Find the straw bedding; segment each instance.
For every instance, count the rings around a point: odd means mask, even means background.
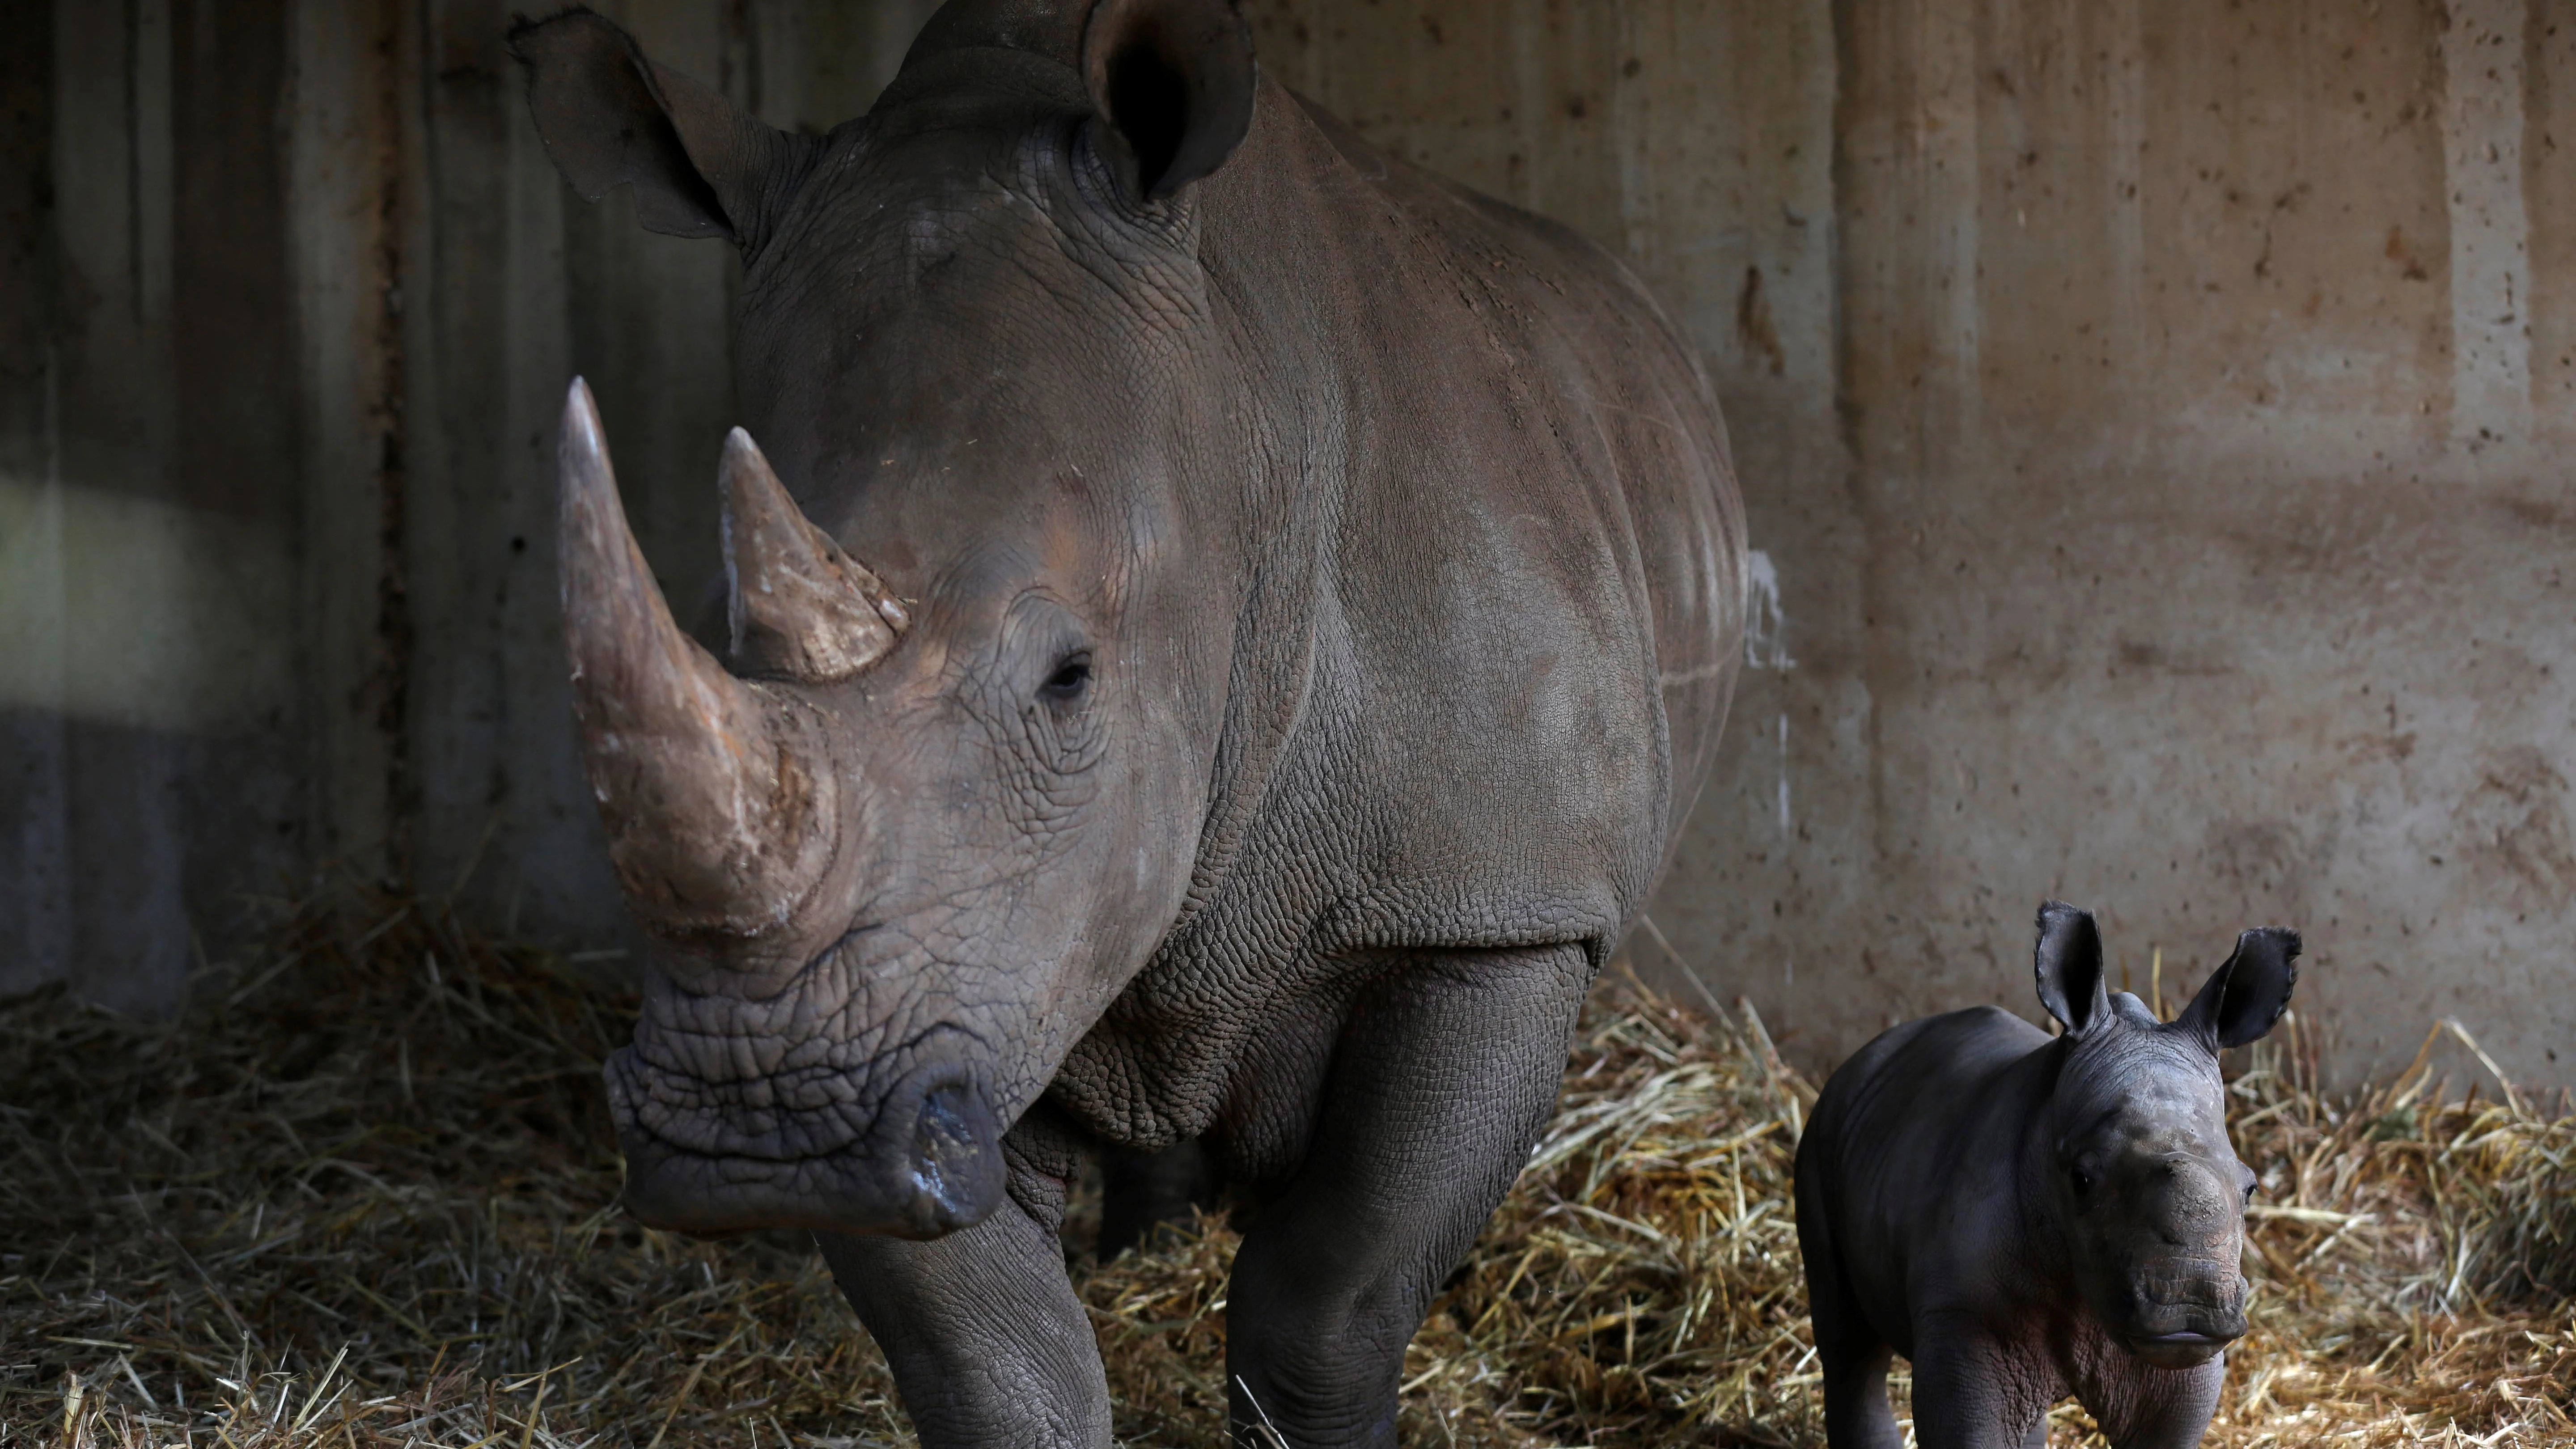
[[[426,904],[351,893],[282,914],[275,948],[248,968],[206,980],[180,1022],[139,1025],[42,995],[0,1005],[0,1445],[447,1446],[865,1446],[908,1442],[880,1363],[806,1245],[782,1235],[707,1244],[641,1230],[613,1207],[618,1169],[595,1068],[623,1034],[626,1003],[551,956],[473,938]],[[1405,1440],[1429,1446],[1822,1444],[1788,1189],[1793,1143],[1813,1088],[1783,1065],[1750,1009],[1699,1016],[1635,990],[1606,989],[1578,1039],[1555,1127],[1467,1265],[1448,1284],[1407,1365]],[[2255,1051],[2232,1087],[2241,1154],[2263,1175],[2248,1264],[2258,1286],[2254,1336],[2233,1354],[2216,1444],[2576,1444],[2576,1118],[2487,1084],[2448,1091],[2425,1064],[2360,1095],[2323,1095],[2310,1045],[2293,1031]],[[1073,1270],[1098,1325],[1126,1444],[1207,1447],[1221,1443],[1224,1223],[1212,1220],[1105,1266],[1076,1251]],[[2068,1405],[2053,1440],[2084,1443],[2090,1425]]]

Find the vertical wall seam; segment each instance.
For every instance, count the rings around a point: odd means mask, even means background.
[[[401,56],[402,0],[381,0],[374,50],[378,80],[375,122],[376,243],[373,341],[377,352],[377,395],[370,410],[377,434],[376,676],[371,692],[377,702],[376,727],[384,743],[386,820],[385,865],[392,880],[407,883],[412,878],[419,798],[413,761],[411,708],[414,641],[409,569],[408,369],[404,311],[406,237],[404,117]]]
[[[142,234],[143,184],[140,29],[141,25],[140,0],[124,0],[123,71],[127,152],[126,182],[127,198],[126,216],[129,299],[134,322],[139,328],[144,320],[143,238]]]
[[[2452,433],[2455,443],[2476,450],[2501,443],[2524,446],[2532,433],[2531,375],[2527,321],[2530,228],[2524,186],[2525,0],[2453,0],[2441,35],[2444,186],[2450,234],[2448,274],[2452,339]]]

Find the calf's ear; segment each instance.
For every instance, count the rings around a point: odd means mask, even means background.
[[[1081,65],[1093,106],[1096,144],[1134,200],[1161,200],[1218,169],[1246,135],[1253,113],[1257,77],[1249,29],[1232,0],[1099,0],[1085,25]]]
[[[587,9],[575,8],[547,19],[513,26],[509,49],[527,67],[530,110],[550,160],[585,199],[595,201],[622,183],[635,187],[638,220],[647,230],[685,237],[724,237],[753,250],[765,232],[766,213],[790,192],[822,143],[816,138],[787,135],[743,113],[707,86],[650,62],[626,31]]]
[[[2213,1050],[2244,1045],[2266,1036],[2286,1007],[2297,978],[2295,962],[2303,947],[2297,932],[2276,927],[2243,931],[2231,956],[2204,985],[2176,1022],[2200,1034]]]
[[[2044,1008],[2073,1034],[2080,1035],[2110,1018],[2098,927],[2091,913],[2055,900],[2046,902],[2038,911],[2034,968],[2039,998]]]

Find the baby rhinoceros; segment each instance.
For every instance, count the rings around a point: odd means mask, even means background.
[[[1832,1449],[1896,1449],[1902,1441],[1884,1389],[1892,1353],[1912,1361],[1916,1440],[1922,1449],[2004,1449],[2045,1444],[2047,1408],[2071,1392],[2120,1449],[2198,1445],[2221,1390],[2224,1348],[2246,1331],[2241,1233],[2255,1178],[2230,1149],[2218,1052],[2265,1036],[2290,998],[2300,938],[2288,929],[2249,930],[2176,1021],[2162,1022],[2132,994],[2107,991],[2098,929],[2091,914],[2053,901],[2039,911],[2035,968],[2040,1002],[2068,1030],[2056,1038],[1992,1006],[1921,1019],[1889,1029],[1849,1060],[1827,1083],[1799,1149],[1794,1190]]]

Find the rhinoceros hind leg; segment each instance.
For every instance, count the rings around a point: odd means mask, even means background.
[[[1829,1328],[1830,1310],[1819,1310],[1814,1317],[1829,1449],[1900,1449],[1904,1439],[1887,1396],[1887,1376],[1893,1357],[1891,1349],[1864,1328],[1857,1334],[1842,1330],[1839,1322]]]
[[[1072,1158],[1041,1103],[1005,1139],[1010,1192],[992,1217],[931,1242],[819,1233],[815,1237],[843,1292],[885,1354],[923,1449],[1108,1449],[1112,1442],[1108,1391],[1094,1331],[1069,1283],[1059,1235]]]
[[[1437,1291],[1527,1161],[1553,1105],[1590,968],[1583,947],[1408,953],[1355,1001],[1336,1047],[1306,1159],[1275,1197],[1261,1204],[1237,1256],[1228,1295],[1230,1397],[1236,1443],[1266,1449],[1283,1441],[1299,1449],[1393,1449],[1403,1352]]]
[[[1828,1449],[1899,1449],[1904,1440],[1887,1396],[1887,1376],[1894,1354],[1875,1332],[1847,1288],[1834,1247],[1829,1215],[1818,1187],[1802,1175],[1797,1196],[1797,1226],[1809,1291],[1811,1318],[1820,1368]]]

